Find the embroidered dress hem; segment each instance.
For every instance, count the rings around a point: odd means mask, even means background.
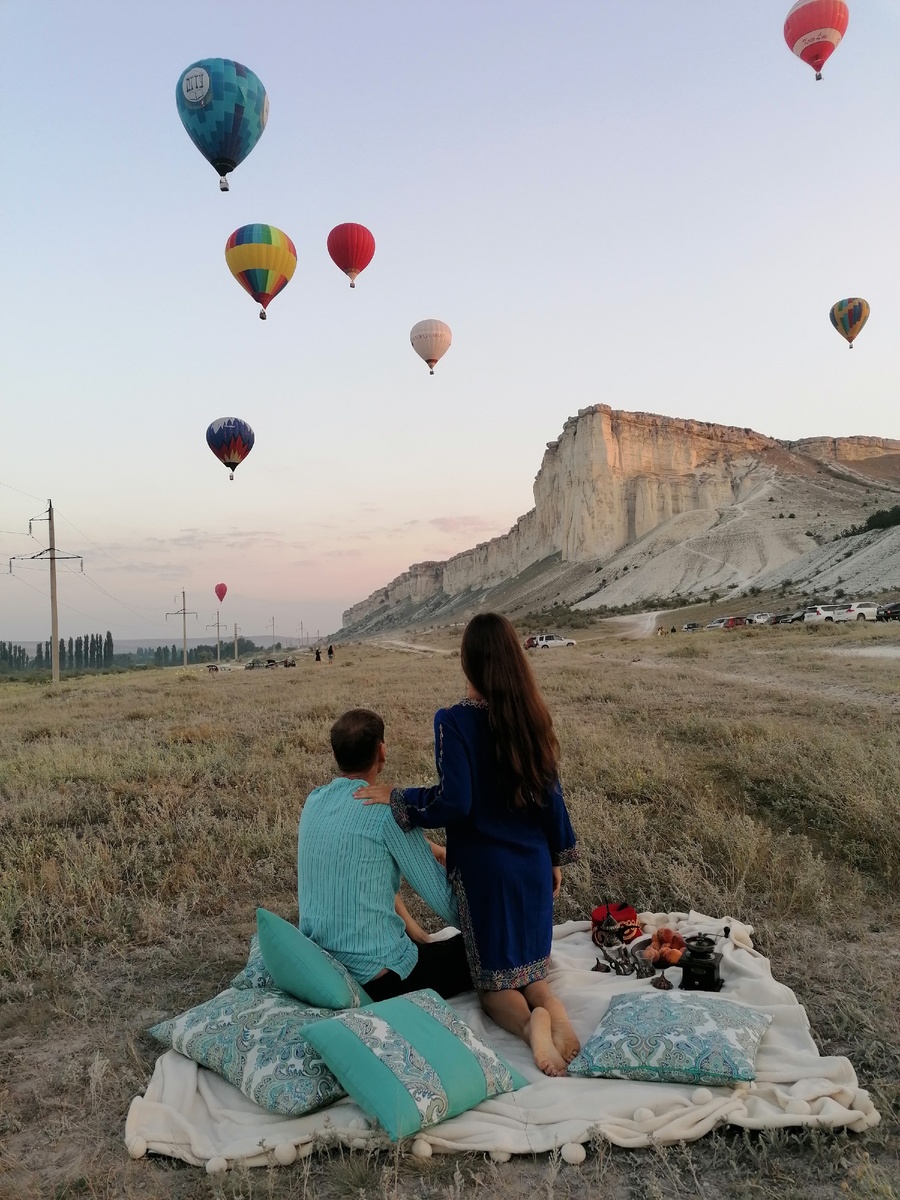
[[[524,966],[489,972],[482,972],[474,981],[474,986],[480,991],[498,991],[523,988],[529,984],[547,979],[550,967],[550,955]]]
[[[552,865],[559,867],[577,862],[580,858],[580,853],[577,844],[552,855]]]

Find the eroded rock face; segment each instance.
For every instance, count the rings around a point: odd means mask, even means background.
[[[583,410],[567,421],[558,440],[548,443],[534,485],[535,507],[517,521],[509,532],[440,563],[419,563],[343,615],[345,628],[400,607],[410,612],[416,605],[495,588],[553,556],[563,565],[607,559],[669,523],[677,541],[684,513],[709,514],[702,523],[709,526],[741,514],[747,500],[759,496],[779,473],[815,476],[817,463],[884,459],[900,452],[900,442],[877,438],[814,438],[787,444],[749,430],[658,415],[620,411],[601,404]],[[777,556],[783,562],[801,552],[800,533],[793,529],[781,537]],[[697,555],[727,568],[728,540],[716,534],[714,551],[721,540],[725,553],[694,550]],[[746,541],[747,531],[734,527],[738,542]]]
[[[789,450],[820,460],[840,462],[862,461],[883,456],[900,454],[900,441],[870,436],[839,438],[816,437],[785,443]]]

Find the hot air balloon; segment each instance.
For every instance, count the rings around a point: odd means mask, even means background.
[[[817,81],[822,79],[821,69],[841,40],[848,27],[849,9],[845,0],[798,0],[789,12],[784,25],[784,34],[787,45],[794,53],[815,70]]]
[[[266,320],[266,307],[291,279],[296,268],[297,258],[294,244],[284,232],[273,226],[262,224],[251,224],[240,227],[227,240],[225,250],[226,264],[240,284],[261,306],[260,319]]]
[[[227,592],[227,587],[225,583],[218,583],[214,589],[216,595],[220,603],[223,601]]]
[[[209,426],[206,433],[207,443],[214,454],[230,471],[230,479],[234,479],[234,471],[252,450],[256,438],[251,427],[242,419],[234,417],[216,419]]]
[[[841,300],[832,306],[830,313],[830,320],[835,329],[848,341],[851,351],[854,339],[858,336],[865,324],[870,314],[870,306],[864,299],[856,297]]]
[[[434,375],[434,367],[450,346],[452,338],[451,330],[448,325],[437,319],[428,319],[419,322],[413,327],[410,333],[410,340],[414,349],[430,368],[430,374]]]
[[[257,144],[265,128],[268,116],[268,99],[265,89],[257,76],[242,64],[226,59],[215,58],[196,61],[181,74],[176,89],[176,104],[181,121],[194,144],[219,174],[220,191],[230,190],[226,175],[237,167]]]
[[[329,233],[327,240],[328,252],[334,262],[350,279],[350,287],[355,288],[356,277],[371,261],[375,251],[375,241],[371,232],[364,226],[353,223],[345,223],[337,226]]]

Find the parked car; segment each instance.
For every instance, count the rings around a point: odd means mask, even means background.
[[[803,614],[803,609],[798,613],[788,612],[777,614],[773,617],[772,624],[775,625],[786,623],[791,623],[797,620],[802,620]]]
[[[246,670],[261,668],[263,665],[261,661],[257,659],[252,659],[244,665]]]
[[[886,605],[880,606],[878,614],[878,620],[883,621],[900,620],[900,600],[889,603]]]
[[[804,612],[803,623],[827,623],[845,621],[851,619],[845,606],[834,604],[809,606]]]
[[[852,604],[846,609],[849,619],[862,620],[877,621],[878,617],[879,605],[873,602],[857,602]]]
[[[542,634],[534,636],[534,648],[540,649],[562,647],[571,647],[577,644],[574,640],[564,638],[560,635],[556,634]]]
[[[529,635],[526,639],[524,643],[524,647],[526,650],[535,648],[536,642],[536,635]]]
[[[751,625],[766,625],[773,624],[775,619],[773,614],[766,612],[750,614],[746,619],[746,624]]]
[[[789,623],[802,623],[804,620],[806,609],[799,609],[789,616]]]
[[[726,619],[725,617],[716,618],[704,627],[708,630],[718,630],[724,628]]]
[[[729,616],[724,619],[723,628],[728,629],[740,627],[744,626],[747,622],[743,616]]]
[[[702,630],[703,627],[701,623],[697,622],[690,622],[682,625],[682,632],[693,632]]]

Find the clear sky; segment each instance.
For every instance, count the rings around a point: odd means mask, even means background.
[[[0,551],[4,559],[41,548],[18,532],[53,497],[62,549],[84,555],[86,576],[60,575],[61,632],[173,640],[164,618],[184,586],[198,635],[215,610],[214,583],[229,584],[222,617],[250,633],[338,628],[341,610],[416,561],[446,557],[504,531],[532,505],[531,487],[545,444],[579,408],[594,403],[740,425],[779,437],[862,434],[900,437],[899,0],[851,0],[850,29],[819,82],[782,40],[788,0],[637,0],[520,0],[248,2],[7,1],[0,10],[5,84],[0,120],[3,268],[0,295],[0,397],[5,435],[0,474]],[[196,58],[235,57],[258,73],[270,96],[269,126],[224,193],[181,127],[173,97],[180,72]],[[224,243],[235,227],[255,220],[279,225],[297,244],[298,270],[263,322],[224,264]],[[0,578],[0,639],[49,638],[46,568]],[[353,292],[324,249],[328,231],[342,220],[365,223],[377,238],[376,256]],[[232,482],[204,444],[209,421],[239,415],[256,430],[256,446]],[[448,321],[454,342],[433,378],[408,344],[409,327],[426,316]],[[867,297],[873,313],[852,354],[827,321],[831,303],[849,294]]]

